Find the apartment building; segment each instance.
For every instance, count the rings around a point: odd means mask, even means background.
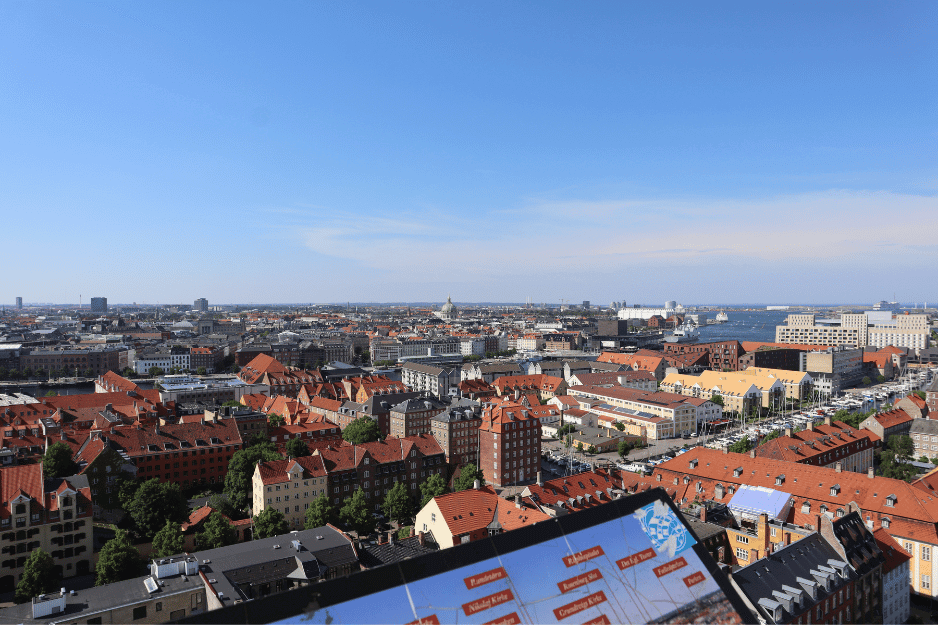
[[[305,479],[297,486],[284,490],[282,496],[286,496],[286,490],[290,491],[291,515],[303,514],[308,505],[324,491],[335,506],[339,506],[358,489],[362,489],[369,504],[376,511],[380,510],[387,492],[396,482],[403,482],[414,500],[419,501],[420,494],[419,485],[431,475],[438,473],[445,476],[445,462],[443,450],[432,436],[423,435],[399,439],[393,438],[353,446],[345,443],[317,448],[313,451],[309,461],[305,460],[296,466],[290,465],[296,476],[302,467],[305,475],[307,470],[305,463],[315,468],[321,460],[325,482],[316,484],[317,489],[314,497],[312,472],[309,486],[305,485]],[[268,494],[264,476],[285,474],[285,469],[278,463],[270,470],[271,463],[260,463],[260,480],[252,480],[252,504],[277,507],[276,482],[270,482],[274,489]],[[268,497],[274,498],[269,505],[266,501]],[[299,480],[291,480],[290,485],[295,484]]]
[[[803,369],[811,375],[814,381],[815,390],[825,395],[838,394],[842,389],[854,386],[860,383],[864,375],[863,368],[863,350],[840,346],[821,351],[815,350],[804,353],[804,362]]]
[[[672,373],[667,375],[660,385],[662,391],[690,397],[695,397],[710,400],[716,395],[722,399],[724,411],[748,414],[755,409],[761,408],[763,401],[763,390],[757,386],[755,377],[704,371],[698,376],[688,374]],[[771,388],[777,388],[780,394],[782,386],[777,380]],[[569,393],[574,394],[574,388]]]
[[[500,402],[483,404],[482,421],[479,427],[479,456],[480,468],[487,483],[502,487],[534,479],[540,468],[541,441],[540,420],[537,413],[521,402],[506,398]]]
[[[776,343],[807,343],[834,346],[847,346],[855,348],[870,346],[880,348],[891,346],[920,350],[928,347],[930,332],[926,315],[895,315],[889,311],[869,311],[858,314],[841,314],[839,318],[819,318],[812,314],[793,314],[788,316],[786,325],[776,326]]]
[[[716,406],[709,401],[710,407],[704,404],[696,405],[690,402],[682,395],[666,392],[646,392],[635,389],[608,387],[591,387],[576,386],[568,388],[568,394],[581,401],[581,407],[587,407],[597,415],[610,417],[624,424],[629,434],[646,437],[655,440],[696,433],[698,426],[697,417],[699,408],[711,413]],[[598,400],[588,404],[584,404],[582,400]]]
[[[725,340],[706,343],[663,343],[662,347],[665,354],[695,354],[700,353],[707,354],[707,360],[703,364],[717,371],[735,371],[740,368],[739,359],[745,353],[739,341],[733,340]]]
[[[401,382],[411,390],[423,392],[438,398],[450,395],[450,389],[459,383],[460,371],[456,368],[450,368],[407,362],[401,367]]]
[[[440,445],[444,452],[447,463],[457,466],[469,463],[479,465],[479,428],[482,422],[480,405],[476,402],[472,402],[474,406],[464,405],[450,408],[430,418],[430,432]]]
[[[431,433],[431,418],[447,409],[448,405],[429,397],[408,399],[393,406],[390,411],[390,430],[389,435],[395,438],[401,438]]]
[[[328,476],[323,457],[319,454],[297,458],[293,458],[257,464],[252,477],[252,515],[256,516],[267,508],[273,508],[283,513],[286,520],[292,530],[303,529],[306,512],[313,501],[323,494],[328,493]]]
[[[88,574],[92,569],[92,502],[88,479],[85,475],[66,478],[44,478],[41,464],[26,464],[0,468],[0,495],[4,504],[0,507],[0,592],[12,592],[19,581],[27,558],[34,549],[38,548],[52,555],[55,565],[64,578]]]
[[[111,371],[120,371],[129,365],[128,357],[129,351],[126,346],[105,346],[90,348],[58,348],[23,350],[20,355],[19,367],[23,370],[28,368],[36,372],[44,372],[48,373],[58,371],[65,375],[75,375],[76,370],[82,377],[90,371],[95,376],[99,376]]]

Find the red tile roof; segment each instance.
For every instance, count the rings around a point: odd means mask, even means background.
[[[498,521],[505,532],[546,520],[550,520],[550,516],[536,509],[524,508],[517,508],[514,502],[498,497],[489,485],[478,489],[468,489],[435,497],[434,501],[439,508],[448,528],[453,536],[461,535],[483,530],[495,519],[497,509]]]

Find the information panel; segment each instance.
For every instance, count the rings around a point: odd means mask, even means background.
[[[583,624],[616,623],[740,623],[744,620],[701,558],[710,558],[699,546],[695,551],[696,539],[664,498],[656,499],[628,513],[537,542],[484,559],[412,581],[402,577],[403,584],[329,606],[313,607],[302,615],[282,622],[438,624],[460,623],[499,624],[572,623]],[[529,527],[527,534],[535,534],[540,526],[560,523],[553,521]]]

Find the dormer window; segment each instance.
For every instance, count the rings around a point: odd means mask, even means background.
[[[806,514],[810,513],[811,507],[811,506],[810,502],[806,501],[805,501],[802,506],[802,513]]]
[[[881,526],[888,529],[890,525],[890,519],[887,517],[883,517],[881,520]]]
[[[22,503],[20,503],[15,505],[14,509],[14,513],[17,514],[26,514],[26,505]]]
[[[896,503],[897,499],[896,495],[894,494],[890,494],[885,500],[885,505],[889,507],[894,507]]]
[[[831,487],[830,492],[831,496],[836,496],[839,494],[840,490],[840,486],[841,485],[837,484]]]

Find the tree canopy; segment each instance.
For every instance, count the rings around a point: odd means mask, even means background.
[[[187,502],[178,484],[169,482],[161,483],[158,478],[153,478],[142,483],[135,493],[132,500],[126,510],[131,516],[140,535],[148,539],[152,539],[168,520],[178,523],[184,522],[188,517],[189,512]]]
[[[289,530],[289,525],[285,518],[283,513],[276,508],[268,507],[259,514],[254,517],[254,539],[271,537],[287,533]]]
[[[252,478],[257,462],[269,462],[281,459],[281,455],[270,441],[256,437],[250,446],[233,454],[225,477],[224,490],[233,506],[238,509],[245,509],[250,501],[250,494],[252,486]]]
[[[152,543],[153,550],[152,555],[156,557],[165,557],[175,555],[183,552],[185,540],[181,530],[180,524],[167,520],[165,525],[154,535]]]
[[[340,514],[341,519],[349,528],[357,533],[361,537],[367,535],[374,526],[374,521],[370,513],[369,508],[363,491],[360,486],[352,496],[347,499],[341,509]]]
[[[47,478],[61,478],[74,475],[79,469],[78,465],[73,461],[73,454],[71,449],[65,442],[59,441],[49,446],[42,459],[43,476]]]
[[[745,453],[749,451],[751,447],[751,443],[748,436],[744,436],[743,438],[736,442],[728,446],[727,451],[737,453]]]
[[[913,442],[910,436],[904,435],[890,435],[887,440],[887,448],[892,451],[898,459],[905,460],[911,459],[914,449]]]
[[[457,492],[468,489],[473,487],[475,480],[479,480],[480,485],[484,485],[485,482],[482,471],[478,469],[475,464],[469,463],[462,467],[460,474],[454,482],[453,491]]]
[[[284,424],[285,420],[283,416],[279,414],[275,413],[268,413],[268,423],[272,426],[276,427]]]
[[[718,394],[713,394],[709,400],[709,401],[722,407],[725,405],[724,400],[722,396]]]
[[[124,530],[118,529],[114,537],[106,543],[99,553],[99,558],[95,569],[96,575],[95,585],[100,586],[136,577],[142,573],[143,562],[138,551],[131,543],[128,533]]]
[[[51,556],[37,547],[31,553],[25,563],[23,571],[15,590],[14,602],[19,603],[24,603],[41,594],[57,591],[60,586],[61,576],[57,574],[54,562]]]
[[[203,525],[203,531],[197,534],[195,540],[198,549],[202,550],[218,548],[233,544],[237,542],[236,530],[231,525],[229,521],[217,511],[213,511]]]
[[[342,432],[343,439],[354,444],[360,444],[380,440],[381,436],[379,427],[377,421],[367,416],[354,419]]]
[[[308,445],[302,438],[292,438],[286,443],[285,448],[287,453],[290,457],[297,458],[311,455]]]
[[[324,492],[312,502],[305,515],[304,529],[311,529],[324,526],[335,522],[336,518],[336,510],[330,502],[328,495]]]
[[[421,495],[421,508],[427,505],[430,500],[445,493],[447,488],[446,483],[442,475],[438,473],[434,473],[420,485]]]
[[[398,482],[388,491],[383,504],[383,511],[389,520],[400,521],[409,518],[413,515],[413,507],[408,491],[403,482]]]

